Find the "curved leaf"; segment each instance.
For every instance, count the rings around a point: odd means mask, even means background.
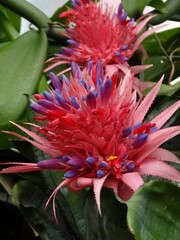
[[[6,33],[9,39],[9,40],[13,40],[16,39],[19,35],[16,29],[12,23],[4,13],[0,11],[0,24],[3,28],[4,32]]]
[[[14,121],[20,119],[24,112],[28,104],[27,99],[24,94],[32,95],[36,90],[41,77],[45,59],[47,51],[47,37],[43,31],[35,32],[37,31],[29,31],[6,46],[0,50],[0,64],[1,68],[0,81],[0,108],[1,112],[0,125],[0,129],[5,130],[9,126],[8,121],[10,120]]]
[[[54,219],[51,203],[45,210],[44,208],[45,204],[48,199],[48,198],[42,190],[31,182],[29,181],[21,181],[17,183],[13,189],[12,194],[12,199],[14,203],[14,204],[19,205],[23,213],[28,220],[34,228],[39,234],[43,240],[52,240],[57,239],[64,240],[68,239],[71,240],[76,239],[66,221],[63,221],[63,217],[59,216],[59,218],[61,218],[60,226],[57,225]],[[57,214],[59,215],[59,212],[57,208]]]
[[[7,8],[6,8],[1,5],[0,7],[0,11],[2,11],[8,18],[14,26],[18,32],[20,32],[21,22],[21,17],[19,15],[12,11]]]
[[[21,116],[25,109],[27,104],[26,97],[22,94],[33,94],[37,87],[38,83],[40,79],[43,68],[46,55],[47,47],[47,39],[45,33],[42,31],[38,32],[34,31],[31,31],[26,33],[0,51],[0,64],[1,68],[0,81],[0,101],[1,115],[0,124],[5,124],[9,119],[13,120],[17,120]]]
[[[171,18],[174,14],[179,13],[180,7],[179,0],[167,0],[166,3],[167,13],[161,14],[163,13],[157,13],[157,11],[156,10],[151,13],[155,14],[155,17],[152,19],[150,21],[151,24],[156,25],[161,23]]]
[[[47,81],[45,75],[42,75],[41,79],[38,86],[37,92],[40,93],[41,93],[46,90],[47,92],[48,88]]]
[[[137,0],[122,0],[123,6],[126,12],[127,12],[129,17],[132,17],[136,19],[140,17],[145,7],[145,6],[149,4],[151,0],[145,0],[141,1]]]
[[[180,89],[180,81],[175,84],[174,85],[162,84],[161,85],[160,89],[158,93],[158,96],[169,96],[169,97],[173,95],[175,93]],[[149,88],[143,91],[143,95],[145,96],[149,93],[152,88],[153,87]]]
[[[153,7],[158,11],[161,13],[167,13],[168,12],[167,8],[166,3],[161,0],[151,0],[150,4],[149,5]]]
[[[145,184],[138,189],[127,203],[128,207],[128,213],[127,218],[129,227],[135,236],[137,240],[155,240],[159,239],[168,240],[170,239],[177,240],[179,239],[180,219],[179,217],[180,211],[180,204],[179,206],[180,198],[180,188],[173,184],[165,182],[157,181],[152,181]]]
[[[13,140],[17,140],[18,138],[16,136],[10,135],[6,133],[1,132],[1,130],[4,130],[18,133],[22,135],[23,135],[21,131],[14,126],[13,124],[7,123],[8,124],[0,125],[0,150],[4,149],[8,149],[14,147],[13,143],[12,142]],[[21,124],[23,119],[24,121],[25,119],[24,115],[21,120],[16,121],[16,123],[17,123]]]

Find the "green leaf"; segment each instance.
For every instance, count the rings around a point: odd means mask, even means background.
[[[163,13],[163,14],[168,12],[167,8],[166,3],[161,0],[151,0],[149,4],[152,8],[153,7],[161,13]]]
[[[60,48],[61,48],[60,44],[54,41],[49,40],[48,53],[48,58],[52,57],[53,56],[55,55],[53,54],[60,52]]]
[[[149,113],[146,118],[145,122],[149,122],[150,121],[164,110],[179,100],[179,96],[166,97],[166,98],[159,96],[155,101],[152,107],[151,108]],[[166,142],[160,147],[162,147],[171,151],[178,151],[179,149],[180,135],[178,135]],[[163,126],[163,128],[167,128],[171,126],[178,126],[180,122],[180,109],[178,109],[173,115]]]
[[[180,160],[180,150],[176,151],[172,151]],[[180,172],[180,169],[179,170]]]
[[[65,187],[62,190],[63,195],[65,196],[66,200],[68,203],[73,215],[75,221],[83,239],[85,239],[85,220],[83,212],[83,208],[84,202],[86,195],[86,193],[82,191],[82,194],[77,194],[70,191]]]
[[[41,75],[43,68],[46,55],[47,47],[47,40],[46,36],[43,31],[38,32],[34,31],[31,31],[26,33],[0,51],[0,63],[1,67],[0,84],[0,99],[1,115],[0,124],[5,124],[9,119],[13,120],[17,120],[21,116],[25,109],[27,105],[26,97],[22,94],[33,94],[37,88]]]
[[[7,35],[9,39],[9,40],[13,40],[17,38],[19,35],[15,27],[12,22],[11,22],[6,14],[0,10],[0,24],[3,28],[4,31]]]
[[[180,21],[180,13],[177,13],[173,15],[170,19],[170,20],[175,21]]]
[[[94,194],[92,190],[89,191],[84,207],[84,213],[86,220],[86,239],[89,240],[113,240],[120,240],[118,239],[125,240],[133,240],[134,236],[130,233],[127,227],[126,221],[126,217],[127,209],[126,205],[119,202],[117,200],[112,190],[111,189],[103,188],[101,192],[101,204],[102,216],[100,216],[95,200]]]
[[[6,8],[1,5],[0,6],[0,11],[2,11],[8,18],[14,26],[18,32],[20,32],[21,22],[21,17],[19,15],[12,11],[7,8]]]
[[[19,152],[20,153],[27,159],[26,162],[27,160],[32,162],[34,157],[33,153],[32,146],[29,142],[24,141],[17,139],[19,140],[14,140],[12,141],[15,147]]]
[[[2,42],[4,43],[0,43],[0,50],[8,45],[10,42]]]
[[[47,91],[48,90],[47,83],[45,75],[42,75],[41,79],[38,86],[37,92],[40,93],[41,93],[46,90]]]
[[[167,58],[157,42],[154,35],[152,35],[143,41],[143,45],[147,52],[149,57],[149,60],[143,60],[142,64],[153,64],[153,67],[150,68],[140,74],[140,76],[141,80],[146,81],[158,81],[163,74],[165,74],[164,83],[167,83],[168,80],[172,69],[172,66],[170,62]],[[166,51],[168,56],[176,49],[179,47],[180,43],[180,33],[179,28],[177,28],[166,31],[156,34],[162,46],[165,50]],[[173,79],[179,77],[180,71],[180,51],[177,51],[172,57],[172,58],[175,68]],[[165,88],[162,90],[167,92]],[[172,90],[171,92],[173,92],[173,87]]]
[[[153,57],[149,57],[149,62],[148,60],[144,60],[142,64],[153,64],[153,66],[148,69],[140,74],[140,76],[141,80],[149,82],[151,81],[155,81],[155,82],[159,81],[163,74],[165,74],[164,78],[164,82],[167,82],[168,78],[170,74],[171,69],[171,65],[170,65],[169,61],[162,57],[156,56],[151,56]]]
[[[2,44],[10,41],[10,40],[8,36],[4,30],[4,29],[0,24],[0,44]]]
[[[68,223],[64,220],[63,216],[60,216],[59,209],[56,210],[57,214],[57,215],[61,220],[58,226],[56,223],[54,219],[51,202],[45,210],[44,207],[48,199],[48,197],[46,196],[44,191],[40,189],[37,185],[35,185],[30,181],[19,181],[15,186],[12,192],[12,198],[13,202],[17,205],[21,204],[20,207],[22,212],[27,218],[30,223],[39,234],[42,239],[45,240],[63,239],[62,240],[70,239],[68,240],[79,239],[75,237],[71,231],[71,226],[68,226]],[[64,231],[65,228],[69,228],[69,231]]]
[[[156,97],[155,101],[149,111],[148,114],[145,119],[145,123],[149,122],[158,115],[166,109],[172,105],[179,100],[179,97],[174,96],[170,97],[166,97],[158,96],[160,97]],[[177,113],[177,118],[179,115],[179,110],[169,119],[172,119]],[[168,125],[165,126],[167,127],[170,125],[166,126]],[[173,125],[175,125],[174,123]]]
[[[128,213],[127,218],[129,227],[135,236],[137,240],[155,240],[159,239],[168,240],[172,239],[175,240],[179,240],[180,218],[179,219],[180,211],[180,204],[179,206],[180,198],[180,188],[173,184],[165,182],[157,181],[152,181],[145,184],[138,189],[127,203],[128,209]]]
[[[12,142],[13,140],[20,139],[15,136],[2,132],[2,131],[6,130],[5,131],[15,132],[19,134],[24,135],[23,132],[13,125],[14,124],[8,123],[9,124],[5,124],[0,126],[0,130],[3,130],[1,131],[0,132],[0,149],[6,149],[14,147],[13,143]],[[23,120],[18,120],[20,121],[15,121],[16,123],[21,125],[22,121]],[[21,118],[24,120],[24,117]]]
[[[172,96],[174,93],[180,89],[180,82],[175,83],[177,84],[172,85],[162,84],[159,92],[158,95]]]
[[[132,18],[132,17],[136,19],[140,17],[141,16],[143,11],[145,7],[145,6],[149,5],[149,4],[151,0],[142,0],[144,1],[136,0],[122,0],[124,10],[128,13],[128,16]]]
[[[174,137],[163,144],[162,147],[171,151],[179,151],[180,147],[179,146],[180,139],[180,135],[178,135]],[[179,126],[180,120],[180,109],[177,110],[177,111],[171,118],[164,126],[164,127],[168,128],[166,127],[175,126]]]
[[[62,29],[54,25],[48,17],[39,9],[32,4],[27,1],[21,0],[0,0],[0,4],[1,4],[11,10],[23,17],[40,29],[44,30],[46,32],[47,36],[55,40],[56,41],[62,42],[62,35],[58,33],[64,29]]]
[[[162,14],[160,11],[160,13],[157,11],[156,10],[151,13],[155,15],[155,17],[150,20],[150,22],[152,25],[156,25],[161,23],[167,20],[168,20],[177,13],[179,13],[180,7],[179,0],[168,0],[166,1],[167,13]]]
[[[0,125],[0,129],[6,130],[9,124],[8,121],[9,120],[15,121],[21,118],[27,106],[27,99],[23,94],[28,94],[32,95],[36,91],[43,69],[47,51],[47,37],[43,31],[35,32],[37,31],[31,31],[26,33],[5,47],[0,50],[0,64],[1,68],[0,83],[0,106],[1,112]]]
[[[172,67],[169,61],[163,57],[155,56],[153,56],[149,58],[149,61],[145,60],[142,64],[153,64],[153,66],[148,69],[140,74],[140,78],[141,80],[149,82],[150,81],[155,81],[155,82],[159,81],[162,76],[164,75],[164,78],[163,83],[167,83],[171,73]],[[178,76],[179,78],[180,71],[180,67],[179,69],[180,64],[180,60],[174,62],[175,71],[174,72],[173,79],[176,79]],[[174,93],[173,92],[178,90],[179,87],[178,84],[177,85],[170,87],[169,90],[171,91],[170,95]],[[168,87],[164,86],[165,87],[162,87],[161,92],[163,95],[163,92],[167,93]]]
[[[161,44],[167,52],[169,54],[175,49],[179,47],[180,43],[180,33],[179,28],[175,28],[173,29],[172,29],[158,33],[157,32],[157,36]],[[165,56],[161,49],[160,48],[155,38],[154,34],[146,38],[142,43],[142,44],[148,53],[149,56]],[[180,54],[180,51],[179,51],[175,54],[178,55]],[[152,47],[153,45],[153,49]],[[162,29],[163,31],[163,28]]]
[[[158,96],[169,96],[169,97],[173,95],[174,93],[180,89],[180,81],[178,82],[177,83],[173,85],[161,84],[160,91],[159,89]],[[144,96],[147,95],[152,88],[148,88],[150,89],[146,89],[143,93]]]
[[[23,17],[28,20],[33,24],[39,28],[46,28],[51,21],[50,20],[42,11],[29,2],[28,1],[20,0],[15,0],[17,1],[11,0],[0,0],[0,4],[1,4],[17,14]]]
[[[73,234],[73,236],[80,240],[82,238],[77,227],[75,220],[70,207],[67,200],[61,191],[59,191],[56,196],[56,205],[59,212],[59,216],[57,216],[60,227],[62,225],[62,221],[66,222],[68,226],[67,228],[62,231],[71,231]],[[54,180],[53,173],[54,175],[54,171],[44,170],[45,171],[41,171],[41,175],[43,179],[43,180],[46,184],[49,194],[49,196],[51,192],[55,190],[55,189],[62,181],[60,178],[58,182]],[[77,202],[76,204],[78,205],[79,203]],[[45,158],[43,159],[47,159],[49,158]],[[52,212],[52,207],[51,210]]]
[[[82,189],[81,194],[77,194],[68,190],[65,185],[62,189],[61,187],[61,192],[62,192],[71,210],[75,221],[82,236],[85,238],[85,220],[83,212],[83,207],[86,196],[86,190],[83,191]],[[60,180],[63,176],[64,178],[64,171],[50,171],[51,175],[56,185],[60,184],[59,183],[59,178]]]

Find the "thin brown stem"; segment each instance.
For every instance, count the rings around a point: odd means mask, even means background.
[[[159,47],[165,55],[168,60],[170,60],[168,55],[166,51],[162,45],[156,33],[154,33],[155,38],[159,46]]]
[[[169,59],[171,63],[172,68],[171,71],[167,84],[170,85],[171,82],[174,74],[175,68],[174,62],[173,62],[172,58],[175,52],[179,51],[180,49],[180,47],[177,48],[171,52],[170,57],[169,55]]]

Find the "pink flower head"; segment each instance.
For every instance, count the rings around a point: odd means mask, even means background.
[[[150,175],[162,177],[175,181],[180,181],[180,176],[178,171],[174,168],[168,165],[165,161],[178,162],[177,157],[170,152],[158,147],[164,142],[180,133],[180,127],[170,127],[166,129],[160,129],[164,124],[180,106],[180,101],[171,106],[148,123],[142,123],[147,112],[158,92],[162,81],[162,78],[146,97],[142,101],[137,101],[136,96],[136,92],[132,90],[133,75],[129,72],[119,84],[114,84],[110,78],[104,77],[103,67],[100,60],[96,66],[95,79],[92,79],[92,65],[89,61],[88,66],[83,72],[76,63],[72,62],[71,66],[72,72],[70,80],[65,76],[61,74],[61,82],[54,73],[50,73],[50,77],[54,88],[50,88],[50,92],[44,91],[42,95],[36,94],[37,103],[30,104],[31,109],[37,113],[36,118],[42,125],[30,124],[37,133],[30,131],[25,128],[14,123],[18,127],[29,135],[34,141],[12,132],[7,132],[29,142],[52,157],[51,159],[41,161],[37,163],[13,163],[15,166],[4,169],[0,173],[26,172],[47,169],[59,171],[65,171],[64,179],[61,184],[57,187],[49,199],[47,205],[51,197],[54,199],[57,192],[65,183],[70,191],[78,192],[85,187],[93,186],[98,207],[100,212],[100,193],[102,186],[112,188],[116,194],[124,200],[128,200],[137,189],[144,183],[141,175]],[[41,132],[41,136],[37,134]]]
[[[70,39],[67,41],[70,47],[61,47],[61,54],[55,54],[55,56],[47,61],[51,63],[46,69],[46,71],[51,69],[59,65],[67,63],[69,64],[73,61],[83,68],[90,59],[94,65],[100,60],[107,71],[111,72],[110,76],[119,69],[125,74],[129,71],[129,67],[127,62],[138,48],[142,50],[145,54],[147,56],[145,49],[140,44],[145,38],[154,32],[158,28],[147,31],[138,36],[138,35],[143,28],[152,17],[153,16],[146,15],[142,17],[136,22],[132,19],[127,19],[127,13],[123,11],[123,6],[121,2],[116,14],[114,9],[107,6],[104,11],[101,3],[93,2],[90,0],[71,0],[72,8],[64,12],[59,15],[60,18],[67,17],[67,22],[68,26],[64,35]],[[151,65],[145,65],[143,66],[137,66],[131,68],[136,73],[137,73],[146,69]],[[113,68],[109,69],[108,65],[113,66]]]

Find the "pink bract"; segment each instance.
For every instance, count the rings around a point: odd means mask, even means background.
[[[119,83],[114,83],[111,79],[104,76],[102,63],[99,61],[96,67],[96,71],[92,79],[92,65],[89,61],[88,68],[81,71],[78,65],[73,62],[71,66],[72,70],[72,74],[69,81],[64,75],[61,75],[61,83],[55,74],[50,73],[50,77],[54,88],[50,87],[50,92],[44,91],[42,95],[36,94],[37,103],[33,103],[29,106],[38,114],[35,118],[41,125],[29,124],[34,128],[33,132],[19,125],[12,123],[30,136],[33,140],[24,137],[12,132],[7,132],[31,143],[39,149],[52,156],[51,159],[41,161],[37,163],[4,163],[16,165],[2,170],[1,173],[10,173],[36,171],[45,169],[49,169],[59,171],[65,171],[64,179],[52,194],[47,203],[53,198],[55,215],[55,196],[57,192],[62,186],[66,184],[68,189],[77,193],[82,189],[88,187],[93,186],[97,204],[100,212],[100,192],[102,187],[105,186],[113,189],[118,196],[125,201],[129,199],[132,195],[144,182],[141,176],[145,174],[155,176],[166,178],[173,181],[180,181],[180,176],[178,171],[164,162],[168,161],[180,163],[175,155],[168,151],[158,147],[163,143],[176,135],[180,133],[180,127],[178,126],[161,129],[164,124],[180,106],[180,101],[175,103],[153,119],[147,123],[143,123],[144,119],[160,88],[162,79],[158,82],[144,99],[136,100],[136,91],[133,91],[133,76],[130,71],[126,75]],[[41,132],[41,136],[37,134]]]

